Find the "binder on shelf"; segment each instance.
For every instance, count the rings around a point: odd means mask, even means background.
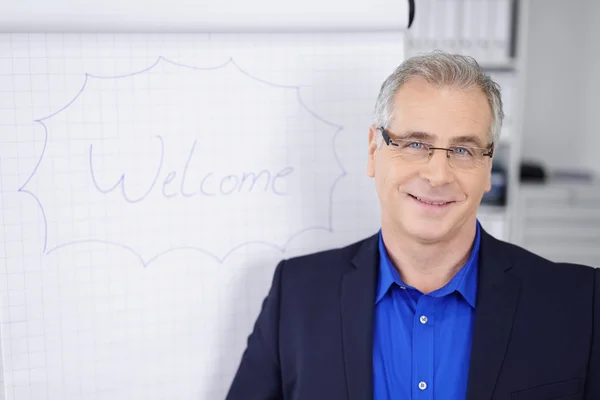
[[[453,53],[459,53],[472,56],[482,64],[496,70],[510,71],[512,67],[510,61],[512,26],[512,0],[418,0],[418,9],[412,29],[409,31],[407,56],[431,51],[435,49],[440,49]]]
[[[438,19],[441,36],[442,47],[452,53],[456,53],[458,49],[458,40],[457,33],[458,21],[457,17],[459,9],[457,0],[437,0],[440,7],[438,15],[441,15]]]
[[[488,13],[490,0],[474,0],[475,7],[474,12],[475,38],[474,36],[475,44],[475,49],[477,56],[476,58],[482,63],[490,63],[491,59],[489,55],[489,42],[488,29],[490,22]]]
[[[425,44],[428,35],[429,23],[429,19],[434,10],[430,8],[430,0],[419,0],[417,6],[418,10],[416,10],[415,17],[412,28],[408,31],[409,39],[409,45],[411,48],[407,49],[407,55],[409,56],[427,51]]]
[[[495,8],[494,12],[495,20],[493,26],[493,31],[491,35],[492,39],[492,47],[494,50],[494,59],[496,63],[508,62],[510,58],[510,49],[509,49],[511,30],[511,0],[493,0]]]
[[[475,41],[477,24],[476,23],[476,2],[479,0],[463,0],[463,17],[461,41],[461,53],[472,56],[478,59],[478,55],[475,49]]]
[[[440,17],[440,5],[438,0],[428,0],[429,13],[428,17],[427,32],[425,43],[425,51],[432,51],[440,47],[438,43],[440,38],[440,34],[439,29],[437,25]]]

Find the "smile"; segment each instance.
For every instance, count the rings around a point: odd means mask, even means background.
[[[418,201],[419,203],[432,206],[443,207],[449,205],[453,203],[453,201],[437,201],[427,200],[423,198],[409,194],[412,198]]]

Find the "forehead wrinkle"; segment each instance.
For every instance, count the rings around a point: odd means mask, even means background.
[[[428,132],[415,130],[407,130],[397,137],[397,139],[403,140],[412,139],[416,139],[420,140],[433,142],[437,140],[437,136]]]
[[[394,136],[390,135],[392,139],[407,140],[420,140],[432,144],[436,144],[438,137],[437,135],[428,132],[416,130],[407,130],[398,136]],[[485,146],[485,143],[476,135],[461,135],[448,138],[448,144],[452,145],[457,144],[472,144],[481,147]]]

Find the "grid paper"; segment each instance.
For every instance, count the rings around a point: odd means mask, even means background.
[[[2,210],[0,288],[2,311],[0,318],[5,399],[217,399],[225,396],[276,265],[280,259],[349,243],[376,232],[380,223],[373,183],[365,176],[367,135],[378,87],[403,59],[402,35],[398,33],[343,34],[165,35],[58,34],[0,35],[0,181]]]

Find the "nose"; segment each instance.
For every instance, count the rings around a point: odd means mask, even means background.
[[[441,150],[435,150],[430,157],[429,161],[424,165],[421,171],[421,177],[429,182],[432,187],[437,187],[454,182],[454,176],[450,168],[447,151]]]

